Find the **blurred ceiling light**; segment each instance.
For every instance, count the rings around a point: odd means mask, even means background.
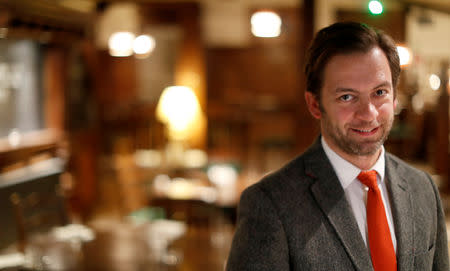
[[[12,129],[10,133],[8,135],[8,141],[11,147],[16,147],[20,145],[21,139],[21,135],[18,129]]]
[[[440,78],[435,74],[431,74],[429,78],[429,83],[432,90],[438,90],[440,86],[441,82]]]
[[[108,43],[109,48],[109,52],[111,56],[120,57],[124,57],[129,56],[133,54],[133,44],[135,37],[133,33],[129,32],[114,32],[110,37]]]
[[[368,7],[371,14],[378,15],[382,13],[383,11],[383,6],[380,1],[379,1],[374,0],[369,2]]]
[[[282,22],[280,16],[274,12],[270,11],[260,11],[254,13],[251,18],[251,30],[253,34],[257,37],[277,37],[280,35]]]
[[[399,55],[400,60],[400,64],[401,66],[405,66],[411,64],[412,60],[412,54],[410,49],[404,46],[397,45],[397,51]]]
[[[152,37],[148,35],[139,35],[134,41],[133,46],[134,53],[135,53],[137,58],[144,58],[150,55],[150,53],[154,50],[155,46],[155,39]]]
[[[196,96],[191,88],[184,86],[171,86],[164,89],[157,106],[156,112],[158,119],[167,125],[169,130],[175,138],[177,133],[181,137],[187,136],[185,133],[196,118],[200,113],[200,105]]]

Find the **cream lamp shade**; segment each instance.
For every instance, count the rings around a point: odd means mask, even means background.
[[[161,122],[165,123],[168,130],[168,135],[170,139],[177,140],[186,140],[189,136],[190,130],[201,115],[201,111],[199,102],[194,92],[191,88],[184,86],[172,86],[165,88],[161,95],[156,110],[156,116]]]

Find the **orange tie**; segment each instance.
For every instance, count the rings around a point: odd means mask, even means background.
[[[396,261],[396,256],[385,212],[385,210],[380,191],[377,184],[377,174],[375,170],[364,171],[359,174],[357,178],[365,185],[369,188],[367,200],[367,209],[366,207],[368,230],[370,251],[373,267],[375,271],[393,271],[397,270]]]

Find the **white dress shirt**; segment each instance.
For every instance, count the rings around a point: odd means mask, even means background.
[[[362,170],[358,168],[346,160],[341,157],[328,146],[323,136],[321,136],[321,142],[324,150],[333,167],[340,182],[345,192],[346,197],[352,209],[365,244],[368,248],[368,236],[366,214],[366,210],[367,192],[368,188],[359,181],[357,177]],[[395,252],[397,246],[391,208],[387,191],[385,177],[385,151],[382,145],[382,151],[376,163],[370,170],[375,170],[377,173],[377,180],[378,186],[381,191],[382,198],[387,216],[387,219]]]

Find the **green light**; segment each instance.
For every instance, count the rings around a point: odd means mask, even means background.
[[[374,0],[369,2],[368,7],[370,12],[375,15],[381,14],[383,11],[383,6],[380,1],[376,1]]]

